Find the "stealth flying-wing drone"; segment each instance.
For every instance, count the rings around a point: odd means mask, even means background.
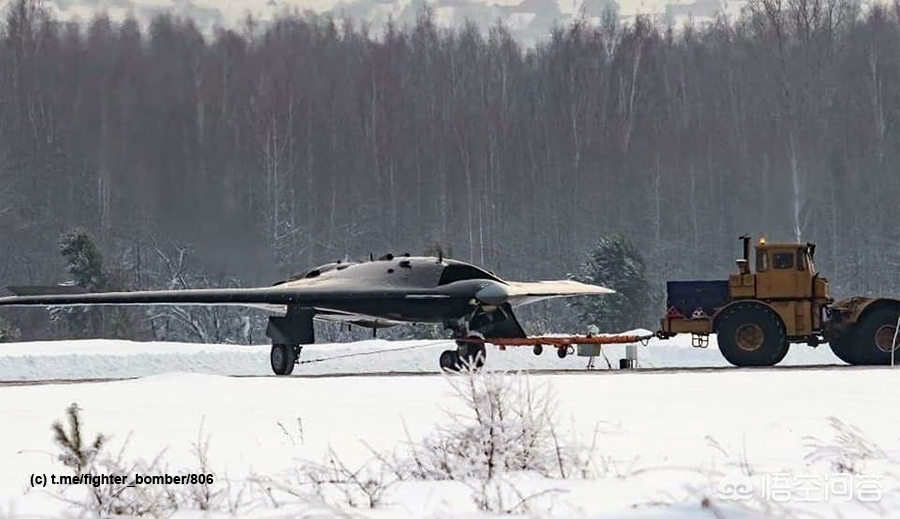
[[[457,341],[457,351],[445,350],[438,359],[443,369],[458,369],[461,362],[483,364],[485,351],[483,342],[467,342],[465,338],[494,339],[527,337],[511,309],[516,306],[548,298],[615,293],[612,289],[568,280],[528,282],[505,281],[492,273],[465,262],[439,257],[387,256],[367,262],[330,263],[309,270],[268,287],[87,293],[60,292],[63,287],[7,287],[15,296],[0,297],[0,306],[137,305],[234,305],[259,308],[271,313],[266,333],[272,341],[270,360],[275,375],[287,375],[292,372],[304,344],[314,343],[313,319],[344,322],[375,329],[406,323],[439,323],[452,330]]]

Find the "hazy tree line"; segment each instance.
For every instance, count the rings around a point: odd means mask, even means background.
[[[686,30],[640,20],[621,27],[610,13],[599,25],[581,21],[558,29],[537,47],[522,49],[500,24],[484,35],[472,26],[450,31],[437,28],[428,10],[412,27],[390,27],[376,39],[362,25],[289,14],[264,27],[253,22],[205,38],[190,21],[162,15],[143,30],[134,20],[116,24],[101,16],[84,26],[54,20],[33,0],[15,0],[0,34],[0,284],[46,284],[66,279],[58,238],[77,224],[89,230],[123,288],[178,286],[176,271],[191,262],[199,283],[265,284],[312,265],[346,257],[363,259],[371,252],[420,253],[437,243],[452,247],[454,257],[482,264],[509,278],[561,277],[575,272],[601,235],[621,234],[644,254],[649,282],[657,292],[669,278],[717,278],[732,270],[742,233],[764,234],[770,240],[818,241],[819,265],[841,296],[874,292],[900,294],[900,4],[863,10],[845,0],[752,0],[744,17]]]

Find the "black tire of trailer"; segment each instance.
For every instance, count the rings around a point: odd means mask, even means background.
[[[270,354],[270,363],[274,373],[280,376],[290,375],[294,368],[296,361],[296,353],[294,345],[284,344],[273,344]]]
[[[900,310],[895,305],[883,304],[878,305],[864,310],[853,330],[852,341],[851,355],[859,365],[889,365],[891,361],[891,343],[893,339]],[[879,348],[879,342],[883,344]],[[896,361],[900,361],[899,355]]]
[[[718,346],[724,358],[731,364],[739,367],[760,366],[773,366],[782,360],[787,353],[789,346],[784,325],[780,317],[774,310],[760,303],[745,303],[734,305],[723,310],[716,319],[716,329]],[[752,350],[739,346],[738,333],[746,329],[760,333],[762,337],[759,346]]]

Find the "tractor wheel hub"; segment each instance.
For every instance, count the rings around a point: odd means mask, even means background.
[[[756,351],[761,348],[764,342],[765,335],[762,329],[759,325],[752,323],[746,323],[738,327],[735,333],[735,341],[737,346],[742,350],[750,352]]]
[[[883,325],[876,330],[875,337],[874,336],[876,347],[883,352],[891,352],[894,348],[893,342],[896,329],[895,326],[889,325]]]

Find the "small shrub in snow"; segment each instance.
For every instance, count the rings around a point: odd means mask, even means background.
[[[290,441],[291,445],[295,447],[304,443],[304,436],[303,423],[302,418],[298,417],[297,420],[297,434],[296,438],[292,433],[290,433],[287,429],[284,424],[280,422],[276,422],[280,430],[285,437]]]
[[[455,396],[465,405],[462,413],[448,412],[449,422],[419,442],[409,442],[405,452],[394,456],[389,463],[397,474],[414,479],[437,480],[489,480],[501,474],[511,472],[533,472],[545,477],[594,477],[593,447],[574,442],[561,442],[555,426],[555,398],[549,385],[545,383],[535,385],[527,375],[482,370],[475,372],[467,371],[448,377]]]
[[[592,477],[596,475],[593,457],[595,443],[588,445],[573,441],[563,442],[557,432],[554,422],[555,399],[549,384],[534,384],[528,376],[482,370],[475,372],[466,371],[448,377],[454,397],[463,404],[461,412],[448,412],[448,422],[421,440],[415,441],[408,436],[406,446],[391,453],[373,452],[373,458],[360,466],[349,467],[331,450],[324,463],[302,463],[297,467],[292,482],[267,478],[259,481],[273,504],[280,502],[273,491],[279,491],[303,499],[313,498],[322,502],[357,507],[377,508],[385,504],[388,492],[397,482],[413,480],[453,480],[470,487],[475,505],[482,510],[509,513],[527,512],[532,500],[548,491],[524,495],[515,485],[516,475],[536,475],[539,479],[553,478]],[[296,446],[295,436],[279,423],[282,433]]]
[[[806,437],[805,441],[809,452],[805,459],[811,463],[826,463],[832,472],[855,474],[865,473],[867,465],[874,460],[885,461],[887,457],[884,451],[862,433],[858,427],[847,424],[835,417],[829,417],[828,422],[836,434],[832,440],[824,440],[814,437]]]
[[[709,481],[705,486],[688,487],[694,498],[700,501],[702,508],[717,518],[731,517],[735,514],[776,518],[831,517],[820,512],[826,508],[811,507],[810,504],[829,505],[850,501],[876,515],[886,515],[900,506],[900,475],[897,471],[898,460],[865,435],[862,430],[835,417],[829,417],[828,422],[834,433],[832,437],[824,439],[810,436],[804,438],[807,449],[805,457],[806,465],[803,469],[779,468],[768,467],[762,469],[751,464],[744,449],[729,473],[713,470],[704,471],[693,469],[708,476]],[[734,474],[746,476],[751,484],[750,492],[744,500],[722,499],[722,483]],[[773,499],[774,475],[788,476],[795,499]],[[851,477],[843,480],[849,487],[845,489],[830,486],[836,473]],[[715,440],[707,438],[711,446],[730,459],[734,458]],[[854,517],[853,509],[833,509],[837,517]],[[812,476],[816,479],[801,483],[791,477]],[[816,498],[812,499],[805,498],[803,493],[811,491]],[[841,492],[829,498],[828,492]],[[861,498],[862,491],[866,491],[866,498]]]
[[[555,398],[548,383],[535,384],[527,375],[487,371],[467,372],[447,377],[456,400],[462,404],[460,412],[448,412],[448,422],[417,442],[410,440],[406,447],[389,455],[377,453],[365,464],[350,467],[332,450],[323,463],[302,463],[296,468],[294,479],[255,477],[248,496],[246,483],[235,495],[226,477],[191,485],[120,485],[78,486],[90,496],[83,500],[64,498],[87,512],[102,516],[141,516],[164,517],[184,508],[236,512],[251,503],[277,507],[299,500],[296,504],[364,508],[376,508],[386,505],[389,492],[400,480],[455,480],[471,489],[472,500],[480,510],[507,513],[527,513],[536,499],[555,490],[546,490],[546,484],[537,485],[541,490],[531,493],[521,492],[518,482],[527,479],[595,477],[593,443],[589,446],[573,441],[562,441],[555,425]],[[158,457],[151,463],[125,461],[122,450],[115,458],[105,455],[106,437],[99,434],[91,443],[85,440],[77,405],[69,407],[69,431],[59,421],[53,425],[57,442],[63,451],[59,458],[77,474],[159,475],[180,473],[213,474],[209,456],[209,436],[204,436],[202,426],[192,447],[198,465],[187,470],[168,470]],[[303,423],[298,419],[296,435],[279,423],[282,432],[294,446],[303,444]]]
[[[373,460],[355,468],[348,467],[337,455],[333,450],[329,450],[327,461],[323,464],[310,463],[303,466],[300,471],[304,478],[314,489],[316,495],[321,501],[328,502],[334,501],[334,493],[340,494],[340,500],[352,507],[360,507],[375,508],[381,505],[387,491],[395,484],[400,481],[388,466],[378,460]]]
[[[198,478],[198,483],[194,484],[189,484],[186,488],[186,497],[190,505],[204,511],[209,510],[214,510],[219,508],[223,498],[223,490],[214,490],[214,484],[207,478]],[[204,437],[202,433],[204,427],[201,425],[198,435],[198,440],[192,444],[192,452],[195,456],[197,460],[197,466],[190,472],[193,474],[200,474],[207,475],[214,474],[209,462],[209,436]]]
[[[69,428],[68,432],[60,421],[55,421],[52,426],[55,442],[61,450],[58,459],[66,466],[73,470],[76,475],[84,474],[94,463],[106,440],[103,435],[98,434],[92,442],[86,443],[82,432],[80,413],[80,409],[77,403],[72,403],[66,410]]]
[[[59,497],[73,506],[102,517],[121,515],[163,517],[177,509],[178,498],[167,485],[128,485],[133,474],[163,474],[159,466],[160,456],[149,464],[142,462],[126,463],[123,458],[124,445],[116,457],[105,456],[106,437],[99,433],[92,442],[85,441],[79,406],[74,402],[67,409],[68,431],[60,421],[53,422],[54,439],[61,451],[58,458],[63,464],[71,469],[73,477],[80,479],[86,476],[112,475],[127,476],[122,483],[108,482],[87,485],[75,483],[61,487]],[[88,493],[80,498],[71,498],[66,495],[72,491]]]
[[[857,503],[881,515],[900,507],[900,470],[898,466],[900,462],[895,455],[884,450],[874,441],[865,435],[859,427],[846,423],[835,417],[829,417],[828,421],[835,434],[829,441],[811,437],[806,437],[806,444],[809,451],[806,456],[806,460],[811,466],[823,464],[828,472],[850,474],[856,487]],[[865,491],[869,499],[862,499],[860,493]],[[878,499],[871,499],[877,493]]]
[[[535,384],[527,375],[481,370],[463,372],[448,377],[454,395],[463,405],[462,412],[448,412],[448,422],[420,441],[413,441],[407,433],[408,442],[404,448],[391,454],[375,454],[381,465],[388,467],[395,480],[452,480],[461,482],[471,488],[473,501],[480,510],[507,513],[525,513],[534,499],[552,491],[543,491],[533,494],[521,493],[515,483],[516,475],[535,475],[541,478],[588,478],[598,476],[594,459],[597,431],[590,446],[577,441],[563,442],[556,428],[555,397],[548,383]]]
[[[164,463],[163,451],[149,463],[141,459],[128,461],[124,454],[129,443],[130,435],[114,457],[106,453],[107,437],[99,433],[90,443],[86,440],[78,405],[74,403],[66,410],[68,429],[59,421],[53,423],[54,440],[60,449],[59,460],[70,469],[74,477],[108,475],[125,476],[121,483],[96,480],[96,484],[75,483],[58,487],[57,497],[76,508],[97,516],[167,517],[179,509],[194,509],[208,511],[226,511],[234,514],[248,504],[252,497],[245,495],[247,483],[234,487],[227,477],[217,477],[211,482],[205,478],[198,478],[198,483],[182,484],[134,484],[134,474],[144,477],[193,474],[216,474],[209,460],[209,436],[204,436],[202,424],[198,434],[198,440],[192,444],[192,451],[197,460],[196,466],[185,469],[172,469]]]
[[[506,514],[518,514],[535,512],[532,508],[532,504],[538,499],[546,495],[564,492],[560,489],[551,488],[529,493],[523,492],[520,488],[520,482],[510,474],[505,474],[486,480],[471,480],[464,482],[472,491],[472,498],[478,509],[482,511]]]

